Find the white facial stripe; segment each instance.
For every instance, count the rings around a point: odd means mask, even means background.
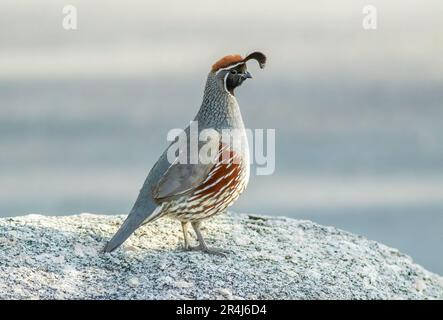
[[[224,77],[224,87],[225,91],[229,93],[228,89],[227,88],[227,78],[229,74],[230,73],[226,73],[226,75]]]
[[[233,65],[227,66],[229,67],[219,69],[216,73],[217,74],[221,71],[228,70],[230,69],[238,66],[245,63],[246,62],[240,62],[238,63]]]

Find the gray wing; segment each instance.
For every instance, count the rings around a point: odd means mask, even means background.
[[[187,163],[183,164],[176,162],[173,163],[159,179],[157,184],[153,187],[152,192],[154,199],[160,202],[171,200],[190,193],[196,188],[203,183],[214,166],[214,159],[217,158],[222,150],[219,140],[211,142],[217,147],[217,152],[212,157],[211,162],[207,163],[203,163],[191,164]],[[199,142],[198,149],[199,150],[208,142]],[[186,158],[189,162],[189,157]]]
[[[186,194],[193,190],[205,180],[214,164],[210,163],[211,164],[175,164],[170,167],[161,178],[158,183],[153,189],[153,197],[159,201],[167,201]]]

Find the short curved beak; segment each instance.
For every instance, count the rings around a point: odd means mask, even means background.
[[[251,79],[253,78],[251,74],[247,71],[245,71],[242,75],[243,78],[246,79]]]

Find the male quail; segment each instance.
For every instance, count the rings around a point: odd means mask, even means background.
[[[185,248],[191,250],[200,250],[213,253],[220,252],[207,246],[200,231],[201,222],[206,219],[216,214],[224,212],[239,196],[246,187],[249,179],[249,153],[245,128],[237,101],[234,95],[234,89],[242,84],[245,79],[252,78],[246,67],[246,62],[252,59],[257,60],[261,68],[265,67],[266,57],[262,52],[253,52],[244,58],[239,55],[231,55],[223,57],[214,64],[207,78],[202,104],[194,120],[198,125],[198,133],[206,129],[210,129],[218,135],[216,142],[218,151],[214,157],[215,161],[198,161],[193,163],[168,160],[168,147],[150,171],[141,189],[137,199],[130,213],[120,228],[104,248],[104,252],[110,252],[118,247],[140,226],[166,215],[181,221],[184,236]],[[188,227],[190,222],[198,239],[198,246],[192,247],[189,242]],[[190,126],[183,130],[186,134],[186,141],[190,143]],[[221,137],[227,133],[232,136],[232,140],[227,141]],[[202,148],[202,143],[198,142],[198,150]]]

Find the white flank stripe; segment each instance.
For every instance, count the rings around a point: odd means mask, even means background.
[[[199,194],[208,189],[214,186],[219,183],[219,182],[225,178],[225,176],[222,176],[213,183],[207,186],[202,189],[195,192],[195,195]]]

